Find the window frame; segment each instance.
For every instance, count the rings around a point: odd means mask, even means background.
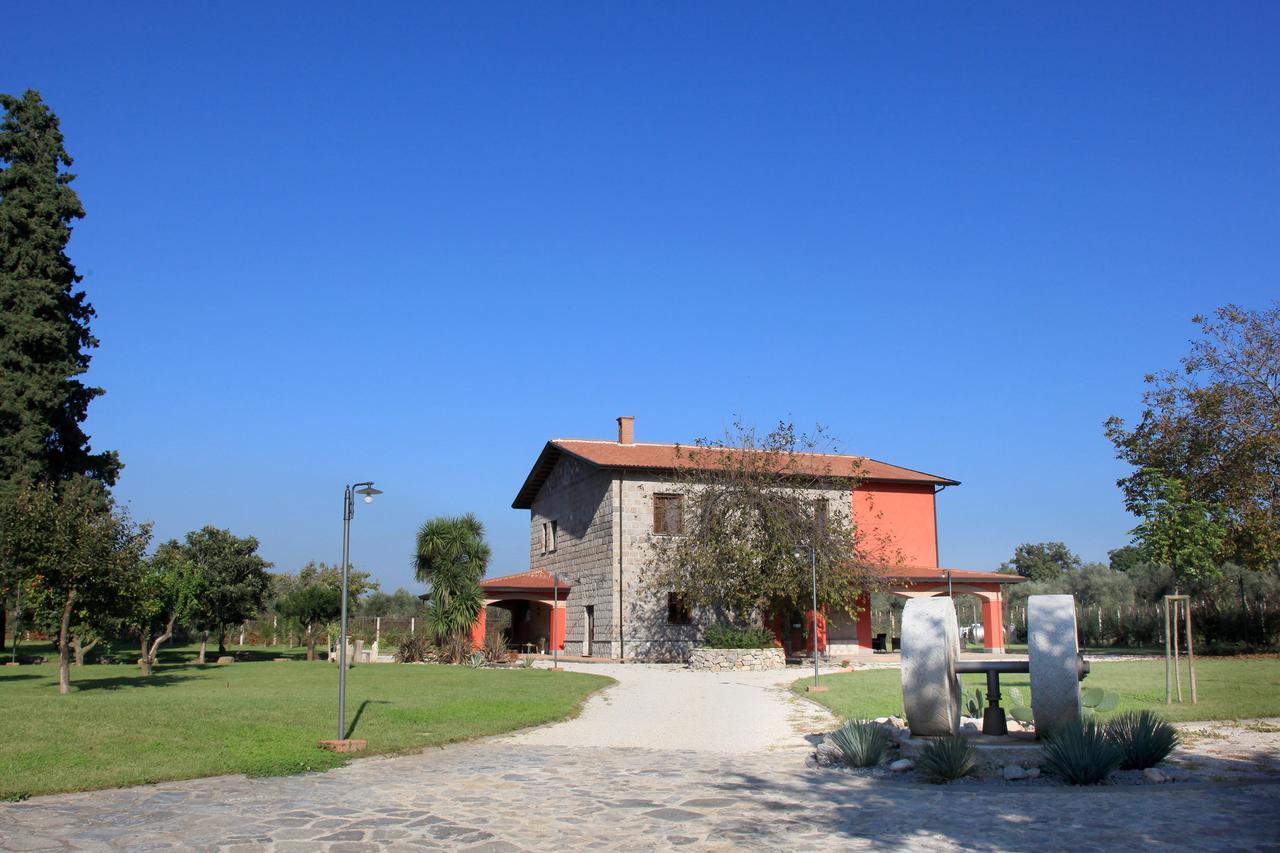
[[[652,497],[653,507],[652,527],[655,535],[670,536],[681,536],[685,534],[684,515],[684,495],[677,492],[655,492]],[[660,529],[659,522],[660,513],[662,522],[661,528],[670,528],[668,512],[673,503],[675,507],[676,530]]]
[[[693,612],[680,594],[673,590],[668,592],[667,601],[667,624],[679,626],[693,625]]]

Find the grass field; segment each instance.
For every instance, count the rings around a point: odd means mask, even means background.
[[[1083,685],[1116,691],[1122,699],[1115,713],[1148,707],[1171,720],[1222,720],[1280,716],[1280,658],[1197,658],[1196,669],[1199,703],[1192,706],[1183,669],[1185,703],[1165,705],[1164,661],[1095,662]],[[809,695],[842,717],[872,718],[891,715],[902,715],[901,677],[899,669],[882,669],[822,676],[830,692]],[[1028,675],[1005,675],[1000,681],[1005,697],[1002,705],[1009,707],[1007,688],[1018,686],[1028,702],[1030,694]],[[964,675],[966,688],[985,687],[985,677],[981,675]],[[801,693],[813,680],[809,678],[795,682],[792,689]]]
[[[58,696],[56,663],[0,669],[0,715],[8,731],[0,747],[0,799],[225,774],[275,775],[328,769],[345,763],[349,758],[320,749],[316,741],[337,735],[337,668],[329,663],[297,661],[274,663],[268,660],[218,664],[161,663],[150,678],[141,678],[135,665],[89,665],[72,668],[72,694]],[[404,751],[514,730],[572,716],[590,694],[613,681],[603,676],[532,669],[477,669],[431,665],[376,664],[352,667],[347,679],[348,736],[369,740],[368,754]],[[191,649],[168,651],[167,660],[186,658]],[[256,658],[278,653],[257,649]]]

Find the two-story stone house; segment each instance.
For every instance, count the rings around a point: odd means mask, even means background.
[[[675,595],[642,583],[652,535],[679,534],[683,516],[681,495],[674,485],[678,445],[634,441],[634,417],[621,417],[616,440],[553,439],[544,446],[511,506],[530,511],[530,571],[483,581],[489,604],[507,608],[513,613],[512,642],[545,648],[555,645],[568,654],[644,660],[682,660],[696,643],[710,615],[690,613]],[[815,493],[835,509],[847,507],[869,540],[891,542],[894,549],[893,590],[903,596],[968,592],[983,599],[989,651],[1002,651],[1002,586],[1017,579],[1009,576],[938,568],[936,494],[958,481],[861,457],[813,454],[824,472],[850,474],[847,489],[835,482]],[[830,614],[818,636],[819,648],[835,656],[870,652],[876,642],[871,633],[870,602],[865,596],[857,614]],[[786,636],[798,619],[774,627],[787,646],[802,644],[801,631]],[[476,640],[483,638],[483,621],[476,626]]]

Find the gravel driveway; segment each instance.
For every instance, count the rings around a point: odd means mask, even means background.
[[[510,736],[510,740],[523,744],[607,748],[632,747],[738,754],[785,750],[812,750],[804,735],[830,730],[834,718],[824,709],[789,692],[788,685],[807,672],[796,669],[728,673],[694,672],[679,665],[655,664],[595,664],[565,663],[564,669],[607,675],[618,680],[618,684],[591,698],[578,718]]]

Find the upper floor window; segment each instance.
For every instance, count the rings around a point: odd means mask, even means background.
[[[653,506],[654,512],[653,529],[656,534],[676,535],[683,534],[684,530],[683,497],[677,494],[654,494],[653,499]]]
[[[829,522],[829,501],[825,498],[819,498],[814,501],[814,519],[816,528],[819,533],[823,533],[827,530]]]
[[[545,554],[556,550],[557,522],[553,520],[544,522],[542,526],[542,553]]]

